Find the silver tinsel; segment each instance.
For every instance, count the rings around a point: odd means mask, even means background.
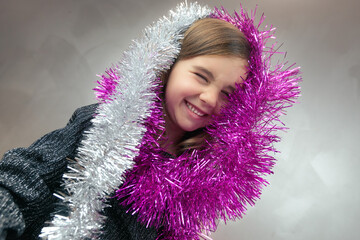
[[[157,83],[156,79],[159,73],[169,68],[178,55],[180,48],[181,32],[197,19],[207,17],[210,13],[210,9],[194,3],[190,4],[184,3],[171,12],[168,17],[163,17],[155,24],[146,28],[144,33],[144,37],[135,41],[124,54],[121,61],[114,67],[120,80],[110,100],[100,105],[93,121],[93,127],[87,132],[79,150],[75,163],[69,165],[69,170],[63,177],[63,186],[66,191],[66,196],[57,195],[71,210],[69,216],[55,215],[50,225],[42,229],[41,237],[45,239],[73,239],[96,238],[106,217],[100,214],[106,206],[105,201],[108,196],[123,183],[123,173],[132,167],[134,157],[138,156],[138,147],[144,134],[145,128],[142,123],[149,115],[152,104],[157,95],[152,91]]]

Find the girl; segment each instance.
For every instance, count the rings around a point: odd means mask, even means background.
[[[209,231],[215,231],[218,219],[234,219],[242,216],[248,204],[253,205],[266,181],[261,176],[270,173],[275,160],[268,153],[275,151],[271,143],[278,141],[273,131],[283,128],[277,126],[278,118],[299,94],[298,69],[286,68],[282,65],[270,66],[270,58],[275,52],[273,47],[265,48],[266,40],[272,36],[271,30],[260,31],[254,24],[254,16],[249,17],[244,10],[232,17],[224,10],[213,10],[194,4],[181,4],[165,18],[145,30],[144,37],[135,42],[124,54],[121,62],[106,72],[95,91],[100,103],[78,109],[65,128],[49,133],[26,149],[15,149],[6,153],[0,164],[0,229],[2,238],[37,239],[39,235],[49,239],[196,239],[205,238]],[[44,227],[47,220],[52,222]]]

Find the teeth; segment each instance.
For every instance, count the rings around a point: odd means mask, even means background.
[[[191,103],[186,102],[186,104],[190,110],[196,114],[197,115],[201,117],[205,115],[203,114],[198,111],[191,105],[189,104]]]

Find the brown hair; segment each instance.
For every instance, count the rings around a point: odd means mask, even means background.
[[[250,52],[251,48],[247,40],[241,31],[230,23],[222,20],[211,18],[205,18],[196,21],[185,31],[181,46],[181,49],[178,57],[176,61],[187,59],[198,56],[205,55],[215,55],[239,57],[245,59],[249,59]],[[208,134],[202,128],[191,132],[187,132],[178,143],[174,143],[177,150],[176,154],[179,155],[186,150],[198,148],[202,147],[205,139],[208,139]],[[165,91],[166,89],[166,85],[171,69],[164,73],[161,77]],[[162,97],[164,100],[164,93]]]
[[[211,18],[206,18],[197,21],[192,24],[185,33],[182,43],[180,53],[177,59],[177,61],[188,58],[204,55],[236,56],[241,58],[248,59],[250,54],[250,46],[246,38],[240,30],[228,22],[222,20]]]

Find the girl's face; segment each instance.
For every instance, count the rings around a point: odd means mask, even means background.
[[[208,55],[204,55],[182,60],[176,63],[173,67],[168,80],[165,92],[166,130],[180,135],[188,131],[192,131],[205,126],[209,123],[213,114],[218,114],[221,108],[227,101],[227,96],[235,90],[235,83],[241,83],[246,77],[247,67],[247,60],[236,57]]]

